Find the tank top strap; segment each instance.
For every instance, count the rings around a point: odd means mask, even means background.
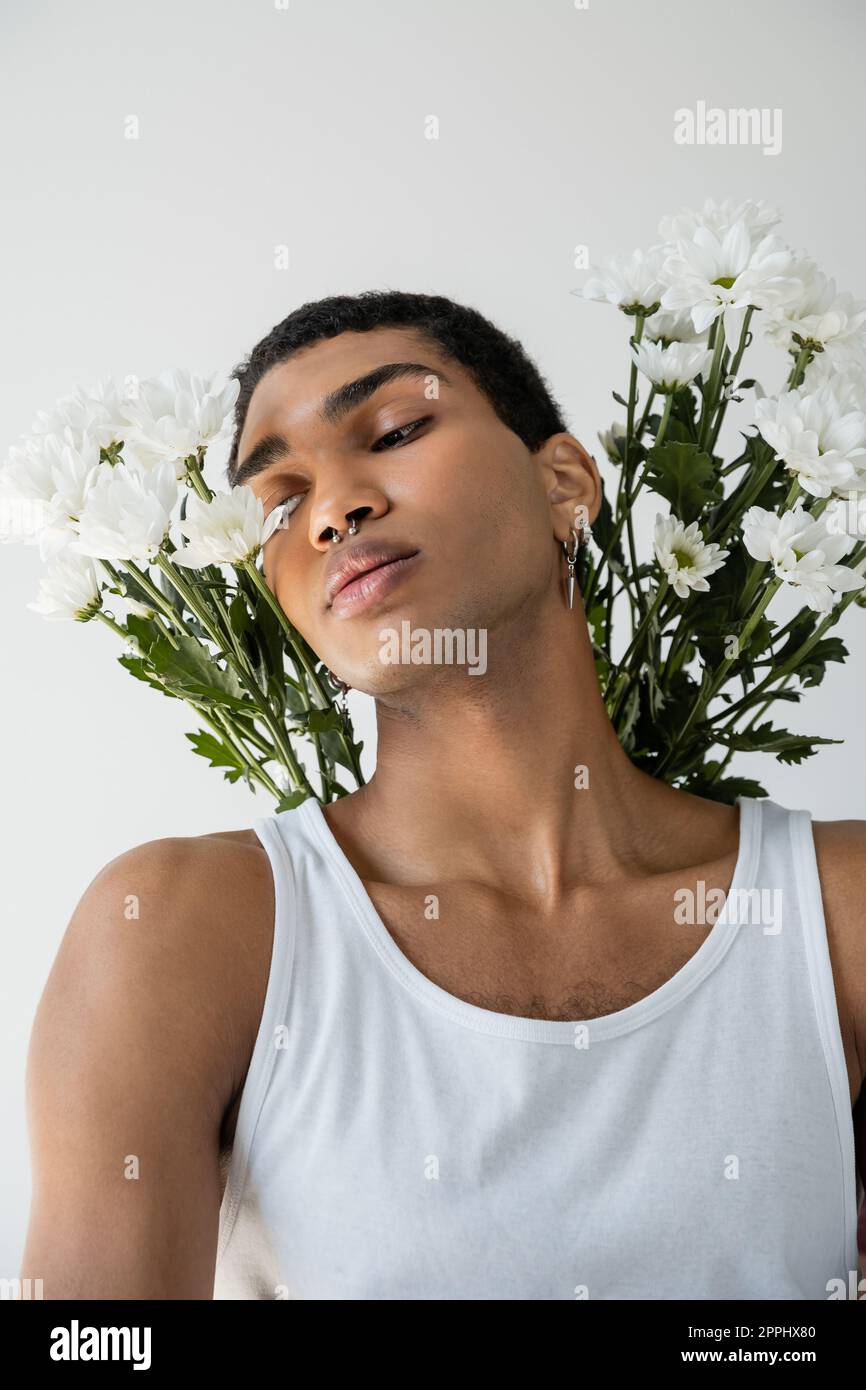
[[[266,993],[259,1027],[237,1116],[233,1146],[239,1160],[232,1163],[222,1204],[217,1259],[221,1257],[233,1227],[246,1182],[249,1155],[277,1061],[282,1055],[282,1036],[286,1030],[298,926],[297,891],[290,836],[286,834],[287,813],[278,813],[253,820],[253,827],[268,857],[274,893],[273,937]]]
[[[787,826],[800,926],[805,948],[816,1018],[837,1118],[845,1181],[846,1236],[851,1250],[857,1250],[856,1210],[862,1187],[857,1172],[849,1083],[824,908],[811,813],[805,809],[789,809],[787,813]]]

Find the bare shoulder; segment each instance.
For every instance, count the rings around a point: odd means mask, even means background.
[[[199,1055],[201,1075],[214,1087],[216,1099],[226,1089],[225,1104],[243,1083],[263,1004],[273,935],[273,887],[267,856],[254,831],[240,830],[185,837],[163,837],[134,846],[107,862],[85,889],[69,921],[40,1004],[42,1014],[63,1009],[73,1027],[102,1009],[107,1017],[122,998],[127,1016],[136,1016],[144,1027],[162,1015],[161,1046],[167,1049],[173,1041],[192,1069]]]
[[[813,833],[829,946],[839,995],[852,1021],[862,1073],[866,1073],[866,820],[812,821]]]
[[[223,1118],[246,1074],[265,994],[273,926],[273,900],[267,861],[246,834],[229,834],[157,839],[133,847],[108,862],[85,889],[66,928],[36,1012],[27,1059],[27,1108],[33,1172],[33,1197],[22,1274],[45,1279],[46,1298],[211,1298],[221,1192],[220,1150]]]

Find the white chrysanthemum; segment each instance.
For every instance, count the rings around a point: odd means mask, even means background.
[[[734,223],[721,238],[707,227],[699,225],[690,241],[680,239],[662,267],[661,277],[667,287],[660,300],[663,310],[689,310],[696,330],[705,331],[717,318],[722,317],[727,343],[735,344],[739,338],[746,307],[768,308],[792,294],[790,270],[792,254],[778,237],[766,236],[754,246],[747,224],[741,220]]]
[[[707,198],[701,210],[682,209],[677,213],[664,216],[660,221],[658,228],[659,235],[666,241],[691,240],[699,226],[707,228],[722,239],[736,222],[743,222],[755,244],[759,241],[781,220],[777,209],[763,201],[747,199],[736,205],[730,198],[717,202],[712,198]]]
[[[823,386],[813,393],[806,393],[801,389],[789,391],[779,397],[760,399],[756,405],[756,424],[760,433],[789,471],[796,474],[803,488],[814,496],[829,497],[833,491],[866,487],[866,478],[860,472],[860,458],[866,454],[866,414],[856,410],[845,412],[830,386]]]
[[[50,461],[44,449],[34,439],[27,439],[12,447],[0,471],[0,542],[35,543],[53,515],[51,503],[54,493],[54,485]]]
[[[172,512],[178,497],[178,485],[173,464],[167,461],[154,470],[148,471],[124,462],[101,468],[87,495],[78,526],[78,537],[68,543],[70,548],[86,555],[109,560],[130,560],[147,563],[153,560],[169,531]]]
[[[830,386],[843,409],[866,411],[866,356],[854,356],[840,365],[825,352],[817,354],[807,366],[801,390],[810,394],[825,386]]]
[[[766,334],[774,344],[787,351],[797,352],[799,345],[793,341],[795,334],[805,342],[816,344],[827,352],[829,360],[836,368],[854,357],[862,357],[864,350],[864,326],[866,322],[866,304],[855,300],[849,292],[837,293],[835,281],[829,278],[810,259],[804,259],[791,266],[795,292],[789,300],[773,307],[765,325]]]
[[[705,591],[709,590],[708,577],[722,567],[730,551],[720,548],[717,543],[705,543],[696,520],[687,527],[675,516],[664,517],[658,514],[654,530],[654,548],[657,561],[679,598],[687,598],[690,591]]]
[[[37,599],[25,606],[51,620],[68,620],[87,621],[101,607],[100,580],[95,563],[87,557],[71,554],[67,551],[50,566],[41,578]]]
[[[50,411],[39,411],[32,425],[33,435],[38,439],[48,435],[56,435],[75,448],[80,448],[85,437],[95,439],[98,446],[106,448],[122,439],[123,422],[122,407],[124,392],[111,377],[105,377],[90,388],[78,387],[76,391],[60,399]]]
[[[625,426],[619,422],[614,422],[609,431],[598,432],[598,438],[609,460],[616,464],[622,463],[624,456],[624,445],[627,433]]]
[[[173,368],[145,381],[133,381],[121,407],[126,424],[124,437],[135,451],[137,461],[142,467],[151,466],[155,457],[176,464],[176,477],[183,477],[183,460],[202,446],[208,446],[223,438],[232,427],[234,405],[241,386],[237,379],[228,380],[220,372],[207,379],[187,371]]]
[[[280,519],[280,508],[275,508],[265,523],[262,500],[246,484],[232,487],[230,492],[215,493],[210,503],[194,495],[190,495],[185,519],[179,523],[179,531],[188,538],[188,545],[172,554],[173,561],[180,566],[199,569],[211,564],[240,564],[254,559]]]
[[[693,343],[706,341],[706,331],[699,332],[695,329],[690,312],[684,311],[673,312],[660,309],[645,321],[642,341],[660,342],[664,345],[675,342]]]
[[[3,539],[14,539],[29,543],[38,543],[52,552],[75,527],[75,522],[83,507],[85,498],[100,469],[111,465],[100,463],[100,446],[96,437],[86,433],[78,438],[71,426],[63,426],[63,432],[32,436],[12,448],[0,473],[0,496],[9,501],[9,515],[19,515],[23,520],[14,535],[5,535]]]
[[[582,288],[573,292],[589,300],[605,300],[629,312],[644,311],[658,306],[663,287],[659,279],[660,270],[667,253],[667,247],[653,247],[646,251],[636,250],[627,256],[614,256],[593,272]]]
[[[815,611],[828,613],[841,593],[862,588],[866,581],[850,567],[837,563],[851,548],[853,541],[849,535],[830,531],[823,517],[813,518],[800,504],[780,514],[755,506],[750,508],[743,517],[743,538],[746,549],[755,560],[772,563],[775,574],[786,584],[801,589],[807,605]]]
[[[697,375],[707,372],[714,354],[702,344],[688,344],[676,342],[664,347],[652,342],[648,343],[641,342],[632,346],[632,356],[639,369],[653,384],[658,392],[671,393],[690,383]]]

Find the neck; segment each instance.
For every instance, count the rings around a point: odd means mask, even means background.
[[[477,676],[460,666],[424,667],[424,679],[393,697],[377,700],[377,768],[368,785],[351,797],[352,811],[331,812],[330,820],[341,825],[351,816],[363,842],[368,876],[387,880],[399,872],[407,883],[457,878],[480,880],[546,902],[554,901],[565,883],[590,878],[603,881],[640,857],[640,845],[659,833],[658,811],[678,795],[636,769],[622,748],[599,694],[587,627],[578,594],[574,610],[549,604],[539,619],[518,615],[508,629],[489,633],[486,672]]]

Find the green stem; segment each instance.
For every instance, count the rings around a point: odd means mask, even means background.
[[[637,675],[637,668],[629,672],[628,667],[631,657],[641,642],[652,620],[659,608],[669,584],[668,578],[664,575],[653,601],[639,625],[623,657],[617,664],[617,683],[621,674],[625,674],[627,679],[617,692],[611,716],[612,721],[615,722],[625,696]],[[603,696],[606,702],[612,693],[613,681],[609,681]]]
[[[217,733],[222,735],[240,760],[246,764],[252,776],[261,782],[279,802],[282,795],[281,790],[265,770],[250,754],[240,741],[242,736],[232,728],[229,716],[218,708],[213,711],[213,717],[199,709],[201,716]]]
[[[290,643],[293,657],[297,654],[297,658],[318,694],[323,708],[331,707],[332,701],[313,665],[309,660],[304,647],[304,640],[290,622],[258,567],[255,561],[247,561],[240,567],[246,572],[275,615],[284,634]],[[349,738],[343,728],[339,733],[340,741],[359,786],[365,784],[359,759],[350,736]]]
[[[176,625],[179,621],[177,612],[172,606],[169,600],[151,580],[147,574],[139,568],[133,560],[125,560],[121,562],[123,569],[128,570],[152,600],[156,610]],[[122,576],[113,571],[119,584],[123,583]],[[107,562],[101,561],[108,568]]]
[[[114,620],[115,619],[99,608],[94,615],[107,626],[111,628],[118,636],[126,642],[130,640],[130,634]]]
[[[805,370],[811,360],[813,353],[811,347],[806,346],[801,349],[798,354],[793,367],[789,376],[788,385],[789,390],[796,389],[801,384],[805,374]]]
[[[640,442],[646,429],[650,411],[657,393],[655,387],[651,385],[646,405],[637,428],[636,435],[637,442]]]
[[[738,345],[730,364],[729,373],[732,378],[731,387],[735,385],[736,379],[745,349],[751,318],[755,310],[755,306],[749,305],[746,311]],[[708,452],[712,455],[715,449],[730,397],[725,392],[719,406],[711,432]]]
[[[765,573],[768,562],[753,560],[750,567],[738,607],[740,612],[744,613],[748,611],[761,580]],[[791,508],[795,500],[801,491],[799,480],[795,478],[783,503],[780,514]]]
[[[200,447],[196,454],[190,456],[185,460],[187,467],[187,474],[193,487],[201,499],[206,502],[210,502],[214,495],[203,478],[202,466],[206,451],[204,447]]]
[[[228,645],[206,604],[200,601],[193,585],[180,575],[163,552],[158,552],[156,562],[196,616],[216,646],[237,669],[242,682],[246,687],[275,740],[296,787],[314,796],[313,789],[291,745],[285,729],[275,717],[266,697],[259,687],[257,680],[249,675],[246,661],[242,662],[239,668],[230,651],[231,638]]]
[[[716,769],[707,780],[707,785],[711,785],[718,781],[730,762],[735,752],[735,748],[729,747],[724,757],[720,760]],[[760,705],[741,732],[747,733],[753,729],[759,719],[763,715],[775,698],[774,693]],[[783,689],[790,677],[786,677],[779,687]]]
[[[769,480],[779,467],[779,463],[769,445],[765,445],[765,463],[754,467],[741,481],[731,494],[719,517],[707,536],[707,541],[717,541],[722,545],[737,524],[739,519],[763,490]]]
[[[797,668],[821,638],[826,630],[836,623],[849,604],[855,600],[862,590],[849,590],[817,626],[813,632],[784,663],[771,669],[765,677],[743,699],[721,711],[710,719],[734,720],[754,703],[755,699],[776,682],[796,673]],[[860,543],[852,553],[849,564],[853,568],[866,554],[866,543]],[[726,722],[722,727],[729,727]]]
[[[599,585],[601,575],[619,539],[625,520],[622,503],[628,493],[630,484],[629,467],[629,456],[634,424],[638,369],[633,357],[630,366],[626,429],[626,434],[623,446],[623,457],[617,496],[617,504],[612,520],[611,534],[590,580],[584,598],[584,605],[587,611]],[[636,345],[641,341],[646,315],[637,314],[634,334],[630,339],[630,345]],[[608,574],[606,582],[611,582]]]
[[[183,701],[196,711],[196,714],[227,742],[241,762],[247,766],[251,775],[257,780],[279,801],[282,794],[277,786],[263,767],[250,757],[248,752],[238,741],[240,735],[235,735],[231,728],[228,716],[216,708],[211,715],[203,706],[188,698]],[[131,635],[104,611],[100,610],[94,615],[126,642],[134,639]],[[151,671],[151,676],[168,690],[156,671]],[[271,752],[268,745],[264,743],[264,751]]]
[[[783,581],[775,576],[768,584],[760,600],[746,621],[739,635],[737,654],[728,657],[722,662],[716,675],[708,682],[706,690],[699,694],[692,706],[682,728],[654,773],[656,777],[661,777],[670,765],[677,751],[684,741],[698,715],[703,713],[710,701],[722,686],[732,665],[744,654],[748,644],[748,640],[770,601]]]
[[[708,382],[705,386],[703,396],[703,403],[699,428],[698,443],[698,448],[704,448],[711,417],[715,408],[722,357],[725,344],[724,324],[721,315],[716,321],[716,333]]]
[[[180,645],[164,618],[161,609],[156,609],[153,614],[153,620],[166,639],[175,650],[179,650]],[[103,558],[99,562],[106,569],[113,581],[125,595],[127,589],[123,577],[111,563]],[[176,623],[177,617],[168,605],[169,610],[172,614],[172,621]]]

